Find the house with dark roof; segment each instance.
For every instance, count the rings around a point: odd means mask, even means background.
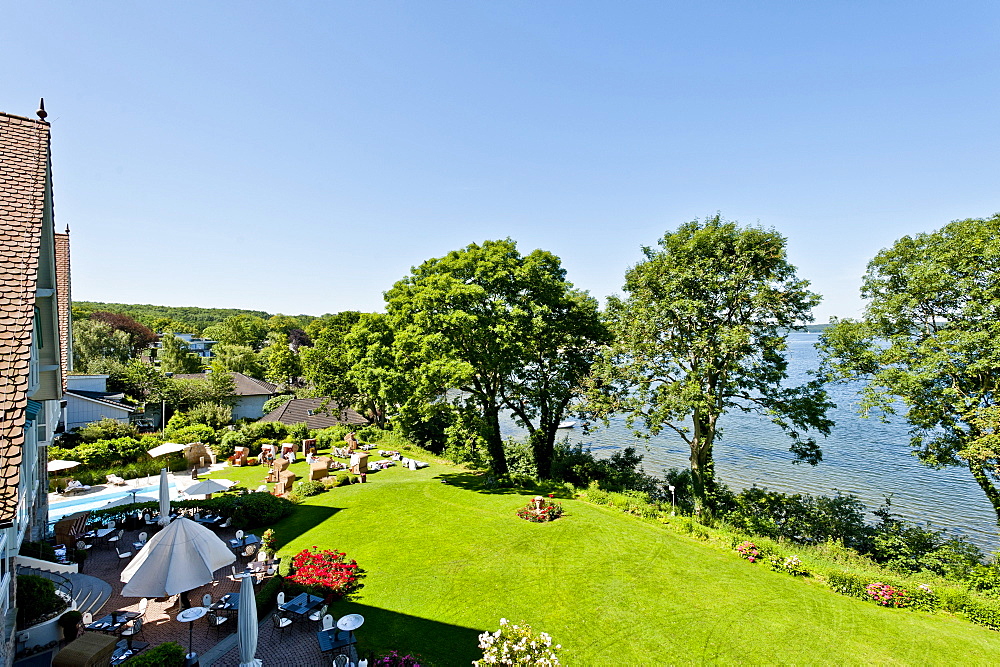
[[[19,547],[24,539],[38,539],[45,535],[47,526],[47,449],[59,417],[62,394],[61,342],[59,328],[49,123],[44,121],[45,111],[40,108],[38,120],[0,112],[0,557],[3,561],[0,582],[0,616],[4,620],[0,638],[0,664],[9,665],[13,662],[13,636],[16,589],[11,583]]]
[[[68,375],[65,396],[65,430],[81,427],[96,421],[108,418],[125,423],[130,422],[130,415],[137,410],[124,402],[124,393],[107,391],[106,383],[109,376],[101,374],[91,375]]]
[[[321,429],[340,424],[347,424],[361,426],[369,423],[367,419],[352,409],[340,407],[337,403],[328,398],[311,398],[309,399],[294,399],[290,400],[261,418],[260,421],[275,421],[290,425],[305,422],[310,429]]]
[[[265,402],[277,393],[277,385],[247,376],[241,373],[235,372],[230,374],[234,378],[235,388],[234,393],[237,399],[232,412],[233,419],[259,419],[264,415],[263,407]],[[208,373],[197,373],[193,374],[174,374],[173,378],[203,380],[207,378]]]

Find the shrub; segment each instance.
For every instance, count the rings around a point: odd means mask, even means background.
[[[804,576],[808,574],[808,570],[803,566],[802,562],[797,555],[785,557],[775,554],[768,556],[768,562],[772,570],[785,572],[794,576]]]
[[[868,583],[866,579],[851,573],[840,571],[833,571],[828,574],[827,578],[827,582],[831,589],[841,594],[862,599],[867,596],[866,587]]]
[[[135,425],[129,423],[125,423],[109,418],[103,418],[100,420],[89,424],[79,429],[78,434],[83,442],[93,442],[101,440],[107,440],[127,437],[132,438],[138,438],[138,431]]]
[[[70,610],[63,614],[58,620],[58,625],[63,629],[63,636],[67,641],[71,641],[76,638],[79,624],[82,620],[82,612],[75,610]]]
[[[910,606],[916,609],[929,612],[933,612],[937,610],[941,607],[941,601],[938,595],[926,584],[920,584],[916,587],[909,590]]]
[[[872,582],[865,587],[866,592],[871,600],[882,606],[891,607],[904,607],[910,604],[906,589],[899,588],[880,582]]]
[[[317,480],[306,480],[298,482],[296,490],[301,497],[309,497],[317,495],[327,490],[327,489],[321,481]]]
[[[353,484],[358,479],[353,475],[346,472],[340,472],[336,477],[336,486],[344,486]]]
[[[291,573],[286,579],[302,586],[311,593],[323,597],[328,601],[341,598],[347,598],[361,587],[360,579],[361,573],[355,560],[346,560],[346,553],[332,550],[320,550],[316,547],[299,552],[293,559]]]
[[[1000,561],[996,557],[988,564],[978,564],[971,569],[967,577],[969,589],[985,592],[995,593],[1000,592]]]
[[[401,655],[397,650],[392,650],[379,656],[372,664],[376,667],[420,667],[422,658],[416,654],[411,654]]]
[[[556,520],[563,515],[563,507],[559,504],[546,501],[538,497],[526,506],[517,510],[517,516],[528,521],[542,523]],[[539,508],[535,505],[540,499]]]
[[[46,616],[67,606],[67,602],[57,594],[54,583],[46,578],[33,575],[17,575],[17,626],[22,629],[32,625]]]
[[[748,541],[744,541],[735,546],[735,551],[740,554],[741,557],[752,563],[755,562],[761,558],[761,553],[757,546],[752,542]]]
[[[277,497],[267,493],[251,493],[236,497],[232,513],[233,525],[242,528],[250,528],[270,525],[289,515],[294,509],[294,504],[286,499]]]
[[[284,579],[280,574],[276,574],[271,578],[255,593],[255,600],[258,612],[258,616],[261,618],[272,610],[276,604],[277,593],[283,588]]]
[[[54,547],[48,543],[42,542],[36,542],[26,541],[21,544],[18,554],[28,557],[51,562],[58,562],[56,558]]]
[[[181,667],[185,664],[186,650],[179,644],[175,642],[166,642],[135,655],[131,657],[122,664],[128,667]]]
[[[274,529],[266,529],[261,536],[261,549],[269,556],[273,556],[276,551],[276,539]]]
[[[329,449],[333,447],[340,447],[344,446],[344,438],[350,431],[350,427],[345,424],[339,424],[328,428],[319,430],[314,434],[317,441],[317,449]]]
[[[483,651],[483,658],[474,662],[477,667],[482,667],[488,664],[513,665],[559,665],[558,652],[561,648],[561,645],[553,645],[551,637],[547,633],[541,632],[537,633],[527,624],[518,625],[510,624],[501,617],[499,630],[494,633],[487,632],[479,635],[479,646]]]

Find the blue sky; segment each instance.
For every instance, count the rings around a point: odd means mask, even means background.
[[[73,297],[82,300],[251,308],[291,314],[381,309],[383,292],[421,261],[484,239],[512,237],[525,253],[538,246],[561,256],[570,280],[599,298],[618,291],[641,249],[683,222],[719,211],[728,219],[775,228],[787,237],[791,260],[824,298],[816,320],[859,314],[858,286],[868,259],[899,237],[937,228],[951,220],[1000,212],[1000,140],[996,130],[999,3],[374,2],[39,2],[7,3],[0,27],[0,110],[30,116],[43,95],[52,121],[57,227],[72,227]]]

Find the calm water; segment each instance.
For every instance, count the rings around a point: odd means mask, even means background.
[[[827,388],[838,407],[829,414],[836,424],[829,438],[819,440],[825,459],[817,467],[792,463],[788,437],[765,418],[733,412],[719,419],[724,433],[715,448],[717,476],[735,490],[755,485],[778,491],[828,495],[837,491],[858,496],[871,510],[881,505],[884,496],[891,493],[893,511],[910,520],[962,534],[989,552],[1000,548],[995,512],[967,470],[955,468],[936,470],[924,466],[910,454],[908,428],[899,417],[888,423],[859,417],[855,410],[858,399],[855,387],[835,386]],[[578,428],[565,431],[571,443],[581,443],[599,456],[608,456],[620,449],[631,445],[644,455],[644,466],[648,473],[660,476],[665,468],[688,466],[688,447],[675,435],[664,433],[649,439],[635,438],[620,419],[587,435]],[[817,366],[819,358],[814,347],[818,334],[795,333],[789,338],[790,382],[804,381],[806,371]],[[506,424],[507,434],[514,436],[518,431],[513,424]]]

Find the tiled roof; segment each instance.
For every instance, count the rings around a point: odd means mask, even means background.
[[[277,385],[250,377],[240,373],[236,372],[231,374],[233,377],[235,385],[235,395],[240,396],[273,395],[277,392]],[[174,378],[203,380],[207,378],[208,373],[196,373],[194,374],[177,374],[173,375]]]
[[[27,398],[31,337],[40,245],[45,206],[49,155],[49,127],[47,123],[11,115],[0,112],[0,524],[10,522],[16,510],[18,476],[24,439],[25,413]]]
[[[277,421],[288,425],[305,422],[310,429],[321,429],[340,424],[349,424],[364,425],[369,421],[351,408],[341,408],[338,404],[327,398],[313,398],[311,399],[292,399],[263,417],[258,421]]]
[[[56,288],[58,317],[63,388],[65,392],[67,379],[70,369],[70,361],[72,357],[72,351],[69,345],[69,338],[71,322],[71,286],[69,229],[67,226],[66,233],[54,233],[54,242],[56,266]]]
[[[100,392],[80,390],[68,390],[63,394],[67,396],[74,396],[95,401],[132,412],[136,409],[129,405],[122,403],[120,399],[124,397],[122,393],[106,392]]]

